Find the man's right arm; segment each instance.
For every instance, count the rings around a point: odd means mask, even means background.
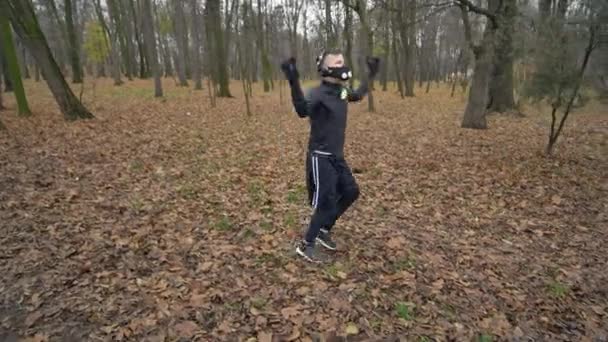
[[[283,71],[289,83],[291,91],[292,102],[297,113],[299,117],[303,118],[308,116],[312,113],[312,109],[315,103],[314,96],[313,92],[308,100],[304,95],[300,83],[299,78],[299,74],[297,70],[295,62],[295,58],[291,58],[281,64],[281,68]]]

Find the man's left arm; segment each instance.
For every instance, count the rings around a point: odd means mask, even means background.
[[[362,80],[362,81],[358,88],[348,93],[348,102],[357,102],[362,100],[366,96],[369,91],[369,81],[374,79],[378,71],[380,62],[379,58],[373,57],[368,57],[366,61],[368,68],[368,76],[367,80]]]

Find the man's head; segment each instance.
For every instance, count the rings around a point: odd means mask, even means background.
[[[344,56],[340,51],[336,50],[332,50],[330,51],[326,51],[323,55],[319,57],[318,64],[318,69],[320,74],[324,80],[333,83],[338,83],[342,84],[352,77],[352,73],[349,68],[345,66]]]

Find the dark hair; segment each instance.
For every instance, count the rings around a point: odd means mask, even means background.
[[[323,52],[319,57],[318,66],[320,68],[324,65],[327,55],[343,55],[343,54],[342,50],[335,48],[331,48],[333,49],[328,49],[324,51]]]

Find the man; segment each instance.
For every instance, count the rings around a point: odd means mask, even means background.
[[[309,199],[314,209],[309,226],[304,238],[296,247],[296,253],[308,261],[321,262],[323,258],[317,254],[314,247],[316,241],[331,251],[338,247],[331,238],[331,230],[336,221],[359,196],[359,188],[345,159],[343,154],[347,116],[347,103],[361,100],[368,93],[368,85],[365,81],[355,90],[349,89],[346,85],[352,74],[349,68],[345,66],[343,54],[337,51],[323,53],[317,60],[317,68],[322,80],[319,86],[311,89],[307,98],[303,95],[294,58],[289,59],[280,65],[290,85],[293,104],[298,115],[303,118],[309,117],[311,127],[309,141],[306,170]],[[373,79],[378,72],[379,58],[367,58],[368,72],[369,79]]]

